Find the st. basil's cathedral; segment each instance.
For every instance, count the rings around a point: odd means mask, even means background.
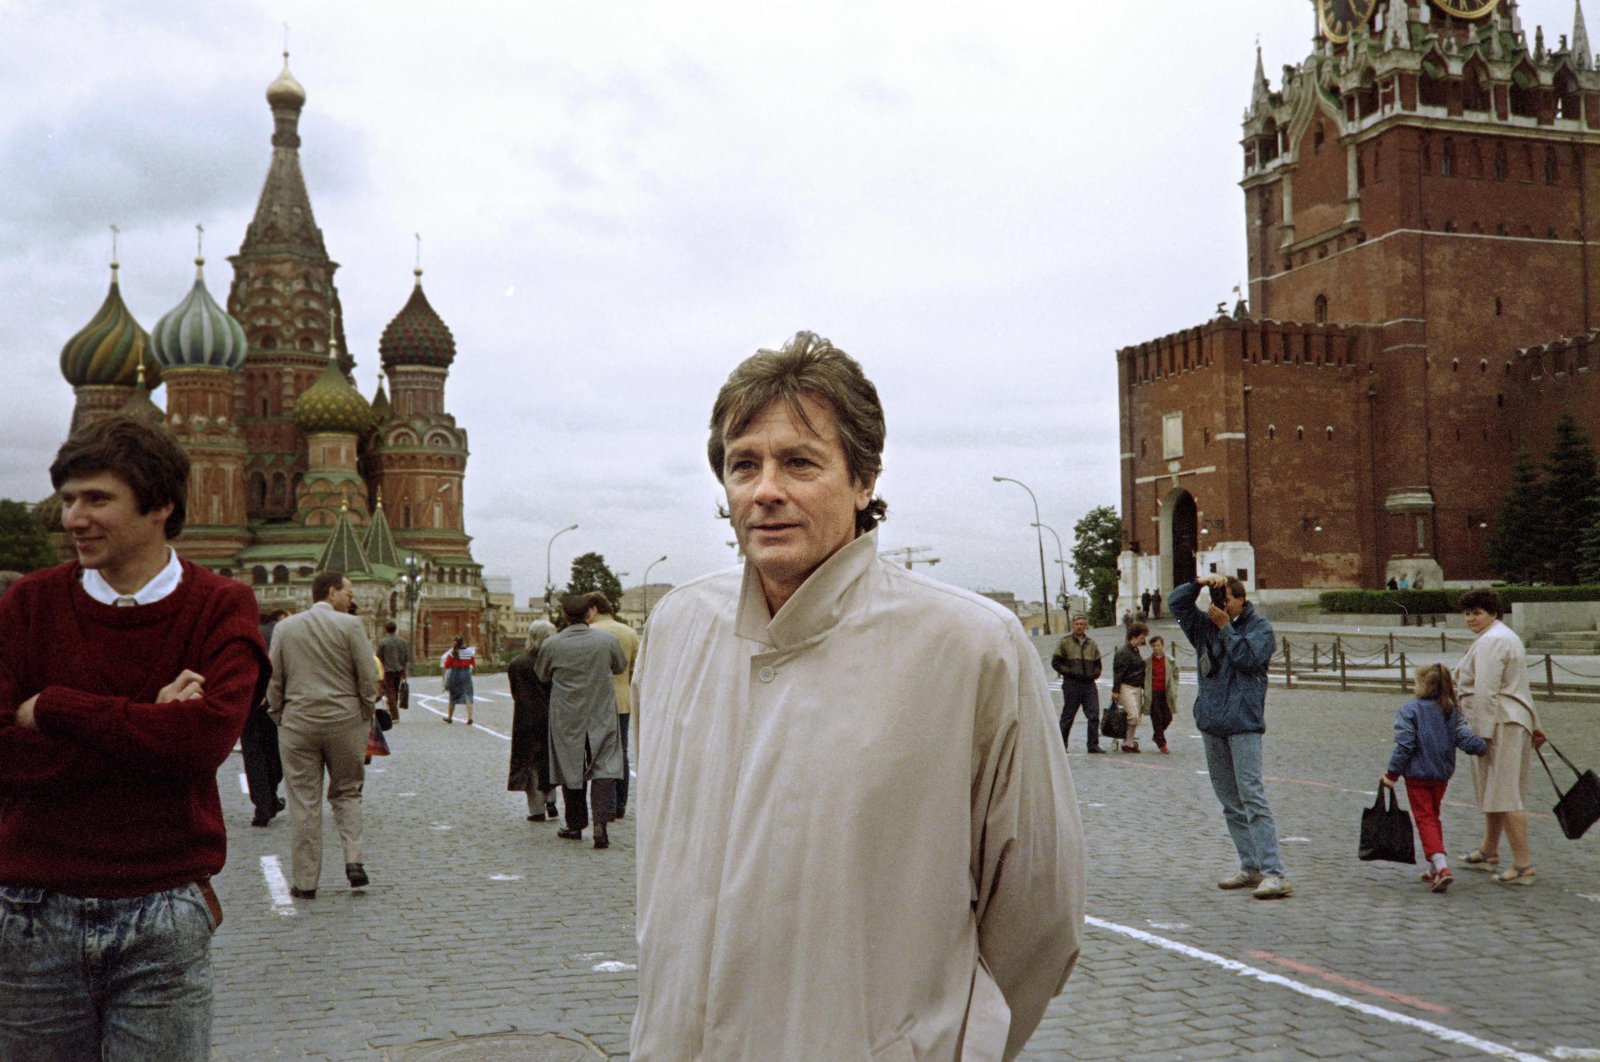
[[[207,290],[204,257],[197,257],[195,285],[147,334],[122,300],[113,260],[109,293],[93,319],[64,345],[59,365],[76,396],[72,429],[119,412],[162,426],[178,438],[191,460],[187,527],[174,546],[183,557],[252,585],[262,609],[308,607],[311,578],[319,570],[344,570],[355,583],[359,610],[375,634],[392,618],[424,657],[459,634],[475,645],[484,627],[485,589],[463,522],[468,435],[445,409],[445,386],[456,351],[452,333],[425,298],[419,267],[410,297],[380,335],[381,377],[370,402],[351,383],[355,362],[344,340],[335,269],[315,220],[300,165],[298,124],[307,94],[289,70],[287,53],[284,68],[265,93],[274,122],[271,165],[233,267],[225,311]],[[164,412],[150,396],[159,385],[167,390]]]

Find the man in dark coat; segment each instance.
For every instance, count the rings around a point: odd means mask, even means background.
[[[263,697],[247,718],[240,741],[241,753],[250,798],[255,808],[252,826],[267,827],[276,814],[285,808],[285,801],[277,795],[283,772],[276,725],[269,716],[267,700]],[[281,609],[274,609],[264,616],[260,628],[263,643],[270,646],[273,630],[286,613]]]
[[[527,797],[528,821],[539,822],[555,818],[557,813],[550,767],[549,720],[550,684],[540,679],[537,672],[537,659],[543,645],[555,632],[554,625],[540,619],[531,625],[526,649],[508,664],[507,676],[514,707],[507,791],[524,791]]]

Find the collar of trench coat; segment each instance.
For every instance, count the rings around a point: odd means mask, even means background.
[[[738,636],[779,649],[789,648],[819,637],[838,624],[848,609],[847,592],[870,568],[877,559],[877,531],[860,535],[827,558],[802,584],[774,616],[769,612],[758,572],[752,563],[746,561],[736,628]]]

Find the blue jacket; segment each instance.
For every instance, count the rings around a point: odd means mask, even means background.
[[[1193,581],[1176,588],[1169,597],[1169,609],[1196,652],[1199,689],[1193,707],[1196,726],[1203,733],[1223,737],[1246,733],[1263,733],[1268,665],[1277,648],[1271,623],[1257,613],[1250,602],[1227,627],[1219,629],[1194,605],[1200,587]]]
[[[1440,708],[1436,700],[1413,699],[1406,702],[1400,709],[1395,722],[1395,748],[1387,771],[1390,776],[1434,780],[1449,780],[1455,772],[1456,748],[1473,755],[1481,755],[1488,743],[1475,733],[1459,708],[1447,716]]]

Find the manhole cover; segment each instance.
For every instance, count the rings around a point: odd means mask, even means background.
[[[402,1057],[405,1062],[595,1062],[606,1057],[590,1044],[552,1033],[506,1033],[462,1038],[446,1042],[417,1046],[406,1051]]]

